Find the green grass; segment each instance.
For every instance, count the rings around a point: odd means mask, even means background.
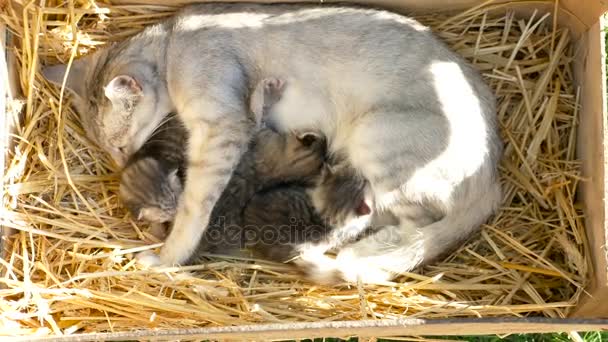
[[[513,334],[502,339],[499,337],[494,335],[480,336],[446,336],[442,337],[430,336],[427,338],[434,339],[439,339],[465,341],[476,342],[497,342],[501,341],[514,342],[567,342],[571,341],[567,334]],[[587,332],[585,333],[579,333],[585,342],[608,342],[608,332]],[[346,340],[334,338],[317,338],[315,339],[308,339],[300,340],[300,342],[358,342],[358,338],[351,338]],[[378,342],[387,342],[396,341],[398,340],[383,339],[379,339]]]
[[[605,39],[605,47],[608,47],[608,24],[607,24],[605,28],[604,27]],[[605,61],[605,65],[608,65],[608,48],[606,48]],[[608,23],[608,19],[608,15],[606,13],[604,16],[605,23]],[[608,88],[608,79],[606,79],[606,80],[607,90]]]
[[[567,334],[513,334],[502,339],[496,336],[472,336],[450,337],[443,337],[445,339],[466,341],[493,342],[503,341],[514,342],[562,342],[571,341]],[[608,332],[589,332],[585,333],[579,333],[585,342],[601,342],[608,341]],[[442,339],[442,337],[435,337],[437,339]]]

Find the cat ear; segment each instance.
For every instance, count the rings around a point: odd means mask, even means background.
[[[121,110],[130,112],[132,108],[143,95],[143,91],[141,85],[132,77],[128,75],[118,75],[111,80],[104,88],[105,96],[111,101],[114,106],[118,106]]]
[[[91,56],[86,56],[73,61],[70,68],[65,85],[66,89],[80,97],[85,97],[86,91],[86,86],[85,82],[88,68],[95,62],[95,57]],[[42,71],[43,76],[50,82],[60,87],[62,86],[67,69],[67,64],[57,64],[59,65],[48,66],[43,68]]]

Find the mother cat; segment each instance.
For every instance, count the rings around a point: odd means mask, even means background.
[[[247,108],[250,92],[261,79],[272,76],[285,80],[287,87],[283,97],[267,121],[278,130],[315,131],[327,136],[330,152],[342,155],[368,181],[377,216],[387,212],[398,218],[394,223],[342,250],[330,268],[321,272],[342,272],[344,278],[352,280],[361,275],[363,281],[380,281],[435,258],[477,229],[497,208],[501,197],[496,168],[502,148],[496,129],[494,99],[488,88],[477,73],[416,21],[390,12],[362,8],[311,5],[213,4],[189,5],[167,21],[151,26],[129,39],[75,61],[67,79],[67,86],[76,95],[75,103],[89,136],[121,162],[140,147],[168,112],[175,111],[181,116],[190,134],[186,182],[173,228],[160,253],[161,264],[183,263],[191,255],[208,223],[210,213],[253,133]],[[59,64],[43,71],[49,80],[60,84],[67,68]],[[367,272],[380,266],[384,272]]]

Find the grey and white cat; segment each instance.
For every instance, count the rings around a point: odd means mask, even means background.
[[[385,11],[342,6],[289,4],[281,5],[211,3],[188,6],[170,19],[147,28],[137,35],[76,61],[66,84],[76,95],[75,104],[90,135],[119,161],[139,149],[168,111],[177,111],[189,133],[188,166],[184,188],[172,230],[161,250],[159,264],[181,264],[192,255],[209,221],[212,209],[226,186],[254,131],[248,107],[250,93],[259,81],[268,77],[283,78],[288,86],[281,101],[272,108],[267,122],[280,131],[315,131],[326,137],[330,153],[344,155],[349,163],[368,183],[373,205],[371,223],[387,222],[391,224],[341,250],[335,259],[310,261],[331,262],[321,271],[329,277],[339,274],[343,279],[367,282],[383,281],[435,258],[477,230],[500,204],[501,192],[497,177],[497,164],[501,156],[502,144],[497,132],[494,97],[477,72],[435,37],[429,29],[412,19]],[[61,82],[66,66],[55,66],[44,70],[48,79]]]

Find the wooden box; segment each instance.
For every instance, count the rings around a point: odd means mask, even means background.
[[[606,81],[603,13],[608,9],[608,2],[601,0],[559,0],[557,22],[561,25],[568,27],[576,43],[575,80],[581,88],[581,104],[577,154],[583,162],[583,176],[587,178],[579,195],[584,205],[587,238],[591,251],[593,272],[587,290],[588,295],[583,295],[577,308],[569,318],[489,318],[373,320],[254,325],[157,331],[151,330],[132,332],[126,331],[88,335],[72,335],[52,338],[43,336],[38,339],[63,341],[153,339],[253,339],[257,340],[341,336],[396,336],[498,334],[534,332],[560,332],[594,330],[608,330],[608,207],[606,201],[607,160],[608,144],[606,106]],[[441,11],[461,11],[484,2],[479,0],[378,0],[358,3],[365,3],[407,14]],[[0,89],[3,94],[0,98],[0,108],[4,109],[11,97],[19,96],[14,59],[7,47],[11,44],[11,38],[0,21],[3,58],[0,62]],[[494,1],[507,4],[499,10],[512,9],[525,18],[535,10],[545,13],[553,13],[555,3],[551,1]],[[5,158],[10,134],[13,129],[5,115],[0,115],[0,145],[3,152],[0,156],[0,163],[7,165]],[[154,3],[167,3],[159,0],[114,0],[113,4]],[[178,1],[172,1],[183,5],[194,1]],[[24,339],[31,340],[37,339],[32,336]],[[4,227],[4,236],[9,229]]]

